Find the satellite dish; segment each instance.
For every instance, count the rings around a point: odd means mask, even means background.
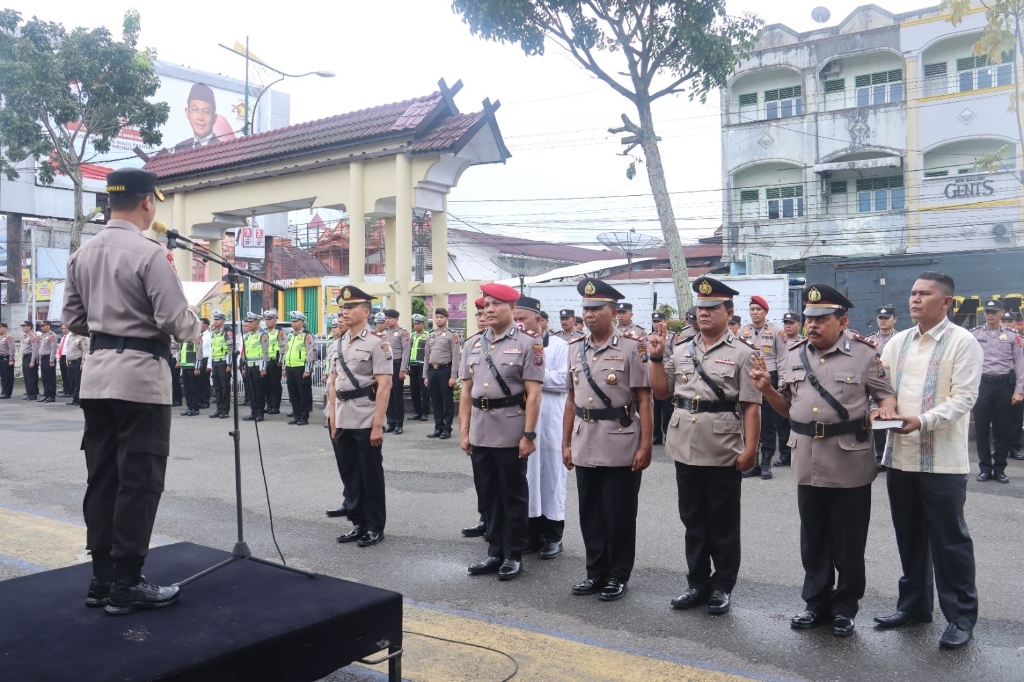
[[[826,23],[831,17],[830,11],[825,6],[818,6],[812,10],[811,15],[814,21],[820,24]]]
[[[597,238],[599,242],[610,249],[616,250],[625,253],[627,258],[627,276],[631,279],[631,267],[633,257],[657,251],[665,246],[665,242],[658,238],[636,232],[634,228],[627,232],[616,232],[599,234]]]
[[[510,254],[500,254],[492,256],[490,260],[504,271],[512,273],[519,277],[521,294],[524,290],[526,277],[539,275],[571,264],[571,262],[530,256],[524,252],[522,255]]]

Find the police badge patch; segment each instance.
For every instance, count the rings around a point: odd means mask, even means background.
[[[393,354],[390,345],[387,343],[381,343],[380,348],[384,351],[386,360],[393,360]]]
[[[640,341],[638,344],[637,349],[640,359],[642,363],[647,363],[649,358],[647,346],[646,342]]]
[[[539,366],[544,364],[544,347],[542,343],[536,343],[538,344],[533,344],[534,364]]]

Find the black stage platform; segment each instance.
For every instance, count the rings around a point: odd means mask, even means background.
[[[183,588],[177,605],[116,618],[83,605],[92,570],[88,563],[0,582],[0,681],[34,682],[179,680],[198,681],[312,681],[384,649],[399,653],[402,643],[402,596],[396,593],[324,576],[313,579],[251,561],[239,561]],[[229,557],[229,553],[189,543],[180,543],[153,549],[143,573],[156,584],[169,585]],[[392,659],[392,680],[400,680],[400,656]]]

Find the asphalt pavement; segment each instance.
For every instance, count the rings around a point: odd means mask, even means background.
[[[966,516],[974,540],[981,611],[974,642],[961,651],[940,651],[937,641],[946,625],[936,605],[936,621],[895,631],[876,631],[870,618],[893,612],[900,570],[883,475],[875,482],[867,558],[867,590],[853,637],[838,640],[826,629],[792,632],[787,620],[803,608],[796,491],[789,468],[776,468],[773,481],[749,480],[743,483],[743,561],[730,614],[713,618],[702,611],[675,612],[668,601],[686,589],[682,525],[678,518],[673,466],[659,446],[641,487],[636,568],[625,599],[611,603],[570,595],[570,586],[586,576],[573,473],[569,477],[564,553],[550,562],[528,555],[521,578],[501,584],[492,576],[468,577],[466,566],[486,556],[484,541],[460,537],[459,529],[476,521],[476,502],[469,460],[455,440],[426,439],[433,423],[407,422],[404,435],[386,437],[384,449],[388,518],[384,542],[370,549],[338,544],[334,538],[351,527],[345,519],[327,519],[323,511],[341,504],[341,487],[327,433],[315,419],[309,426],[289,426],[282,415],[242,426],[242,487],[246,538],[254,554],[275,559],[261,465],[265,472],[278,544],[288,564],[401,592],[406,600],[407,640],[404,676],[411,680],[501,680],[519,664],[518,679],[648,680],[652,679],[869,680],[1024,680],[1024,463],[1010,461],[1010,484],[969,482]],[[81,410],[62,404],[31,404],[15,399],[0,402],[0,580],[86,559],[80,509],[86,474],[80,443],[83,425]],[[176,408],[166,485],[155,527],[154,543],[189,541],[230,550],[236,537],[231,421],[179,416]],[[353,666],[328,678],[333,682],[381,678],[378,672]],[[441,641],[434,637],[489,646],[489,651]]]

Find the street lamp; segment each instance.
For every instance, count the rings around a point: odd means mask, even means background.
[[[239,50],[242,46],[236,42],[236,47],[229,47],[222,44],[218,44],[223,48],[245,58],[246,62],[245,89],[243,136],[247,136],[254,125],[254,116],[262,95],[274,85],[288,77],[299,78],[314,75],[324,78],[331,78],[335,76],[334,72],[323,70],[311,71],[299,74],[289,74],[272,67],[262,60],[253,56],[249,50],[249,39],[247,35],[244,51]],[[249,97],[250,93],[249,88],[249,67],[250,61],[259,64],[271,72],[278,74],[278,78],[261,88],[252,108],[252,116],[250,117]]]

